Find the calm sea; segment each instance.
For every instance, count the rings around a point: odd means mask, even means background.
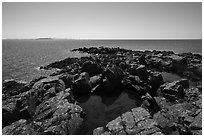
[[[36,69],[40,66],[48,64],[55,61],[63,59],[67,57],[84,56],[84,53],[83,55],[79,53],[74,52],[70,52],[70,50],[75,48],[82,47],[90,47],[94,46],[98,47],[102,46],[109,47],[118,47],[135,50],[170,50],[179,53],[186,52],[190,52],[202,54],[202,40],[43,40],[2,40],[2,61],[3,59],[2,66],[2,80],[9,79],[16,79],[20,80],[29,81],[33,78],[40,75],[45,73]]]

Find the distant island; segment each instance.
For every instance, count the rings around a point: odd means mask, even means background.
[[[34,40],[51,40],[55,38],[48,38],[50,37],[46,38],[47,37],[43,38],[37,38]]]

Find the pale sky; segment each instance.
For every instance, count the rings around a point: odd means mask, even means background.
[[[129,39],[127,38],[140,39],[142,38],[147,39],[156,38],[160,39],[177,38],[202,38],[202,3],[164,3],[140,3],[136,2],[130,3],[4,3],[2,5],[3,9],[2,18],[3,38],[37,38],[41,37],[64,38],[92,38]]]

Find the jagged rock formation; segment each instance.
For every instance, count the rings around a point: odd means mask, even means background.
[[[69,58],[55,62],[40,68],[45,70],[50,69],[56,69],[56,71],[47,77],[40,77],[33,80],[28,83],[24,83],[13,80],[3,82],[2,107],[2,116],[3,134],[35,134],[78,134],[83,125],[84,118],[86,118],[86,114],[74,97],[82,96],[101,95],[111,96],[120,94],[123,89],[140,99],[135,107],[117,117],[102,127],[96,128],[92,133],[96,135],[129,134],[155,135],[164,134],[202,134],[202,97],[201,93],[202,89],[201,83],[202,77],[202,56],[197,54],[188,53],[176,54],[171,51],[135,51],[118,48],[90,47],[92,48],[84,48],[74,49],[73,51],[87,52],[91,55],[87,57],[75,58]],[[165,82],[161,74],[163,71],[177,74],[186,79],[170,82]],[[190,87],[189,80],[193,80],[198,83],[198,87]]]

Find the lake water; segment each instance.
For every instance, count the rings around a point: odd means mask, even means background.
[[[83,56],[82,54],[74,52],[70,52],[71,49],[82,47],[91,47],[93,46],[98,47],[102,46],[109,47],[118,47],[135,50],[171,50],[177,53],[185,52],[202,53],[202,40],[2,40],[2,76],[3,80],[8,79],[16,79],[21,80],[28,81],[37,76],[44,74],[45,73],[36,69],[40,66],[48,64],[55,61],[63,59],[67,57]]]

